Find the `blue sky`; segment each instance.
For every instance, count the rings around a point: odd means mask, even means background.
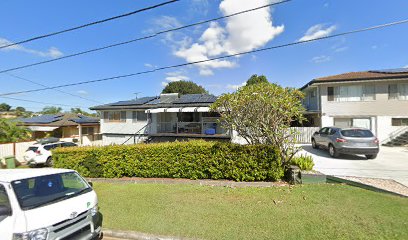
[[[294,0],[288,3],[221,21],[160,36],[156,38],[102,51],[9,73],[50,86],[83,81],[149,70],[155,67],[179,64],[208,57],[213,57],[297,41],[304,38],[333,34],[408,18],[408,2],[404,0],[383,1],[377,0],[316,0],[312,1]],[[61,90],[100,102],[106,103],[134,98],[134,92],[140,92],[138,97],[158,95],[167,82],[182,79],[194,81],[216,95],[231,91],[244,82],[253,74],[264,74],[272,82],[276,82],[284,86],[300,87],[314,78],[347,72],[401,67],[408,66],[407,51],[408,24],[384,29],[248,55],[206,65],[178,68],[124,79],[65,88]],[[266,4],[270,0],[181,0],[183,1],[157,9],[84,29],[28,43],[9,49],[0,50],[0,70],[45,60],[143,36],[156,31],[216,17]],[[11,42],[113,16],[158,3],[163,1],[103,1],[89,0],[53,1],[49,0],[35,1],[11,0],[2,2],[0,8],[0,42]],[[82,107],[84,109],[99,104],[52,90],[16,95],[10,97]],[[35,85],[5,74],[0,74],[0,93],[39,88]],[[6,102],[13,106],[22,106],[38,112],[45,105],[3,99],[0,102]],[[71,107],[62,107],[67,110]]]

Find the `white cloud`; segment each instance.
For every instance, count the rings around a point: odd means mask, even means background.
[[[335,31],[337,27],[334,25],[325,27],[323,24],[318,24],[309,28],[303,37],[298,40],[301,41],[306,41],[314,39],[328,36],[333,32]]]
[[[339,47],[334,49],[335,52],[343,52],[349,49],[349,47],[345,46],[343,47]]]
[[[176,28],[183,26],[179,20],[177,18],[169,16],[163,16],[156,18],[153,22],[153,27],[145,31],[146,33],[151,34],[165,30]],[[167,45],[172,46],[173,50],[190,45],[192,41],[190,37],[179,31],[174,31],[176,32],[168,32],[164,34],[164,38],[161,41]]]
[[[42,57],[58,58],[59,57],[63,56],[63,54],[60,50],[55,47],[51,47],[46,51],[41,51],[27,48],[23,46],[19,45],[15,45],[1,49],[0,50],[3,51],[18,51],[27,53]],[[2,46],[12,44],[12,42],[4,38],[0,38],[0,46]]]
[[[80,90],[76,92],[79,94],[82,95],[88,95],[88,92],[84,90]]]
[[[144,66],[150,68],[154,68],[154,66],[152,64],[146,63],[145,62]]]
[[[182,71],[176,71],[174,72],[170,72],[166,73],[167,77],[165,77],[166,82],[162,82],[162,86],[167,86],[169,82],[183,81],[187,81],[191,79],[187,76],[184,75],[186,74]]]
[[[321,56],[317,56],[311,59],[312,62],[316,63],[320,63],[327,62],[331,60],[331,57],[330,56],[322,55]]]
[[[209,1],[207,0],[191,0],[191,4],[190,9],[188,12],[193,14],[195,15],[200,14],[205,16],[208,14],[209,6]]]
[[[408,65],[407,65],[402,68],[408,68]]]
[[[272,18],[270,9],[266,9],[256,10],[258,11],[235,16],[232,18],[227,18],[225,26],[221,26],[219,23],[213,22],[210,25],[202,34],[197,42],[189,44],[186,40],[183,46],[179,47],[174,53],[175,56],[185,59],[188,62],[193,62],[205,60],[225,54],[235,54],[241,52],[253,50],[263,46],[280,34],[284,31],[284,26],[273,26]],[[229,15],[241,11],[268,4],[271,0],[254,0],[250,1],[244,0],[223,0],[219,7],[223,15]],[[197,64],[201,75],[207,76],[213,74],[213,69],[222,68],[232,68],[236,66],[235,62],[227,60],[217,60],[208,62]]]
[[[234,90],[234,91],[240,88],[241,87],[245,86],[246,84],[246,82],[244,82],[242,83],[237,85],[229,84],[225,87],[230,90]]]

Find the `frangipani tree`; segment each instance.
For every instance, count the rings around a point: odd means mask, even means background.
[[[250,144],[270,144],[280,149],[282,161],[289,162],[299,149],[295,147],[296,139],[293,135],[297,133],[289,127],[291,122],[304,120],[303,113],[304,109],[302,105],[301,101],[304,96],[302,92],[293,88],[284,88],[277,84],[261,82],[263,83],[253,84],[242,87],[233,93],[223,95],[211,106],[212,110],[217,111],[221,113],[221,121],[228,130],[235,131]]]

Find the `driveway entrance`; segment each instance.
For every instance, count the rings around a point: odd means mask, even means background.
[[[327,175],[344,176],[349,176],[375,178],[392,179],[408,187],[408,148],[400,148],[380,147],[380,151],[376,159],[371,160],[367,160],[364,156],[342,155],[338,158],[331,158],[327,150],[317,149],[313,149],[311,145],[302,145],[303,149],[301,153],[302,154],[312,155],[315,165],[314,169]]]

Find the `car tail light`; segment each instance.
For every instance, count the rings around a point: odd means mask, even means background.
[[[378,138],[375,138],[373,142],[376,144],[379,144],[379,142]]]
[[[340,138],[336,138],[336,142],[341,143],[347,142],[347,140]]]
[[[36,150],[35,152],[38,156],[39,155],[41,154],[40,150]]]

